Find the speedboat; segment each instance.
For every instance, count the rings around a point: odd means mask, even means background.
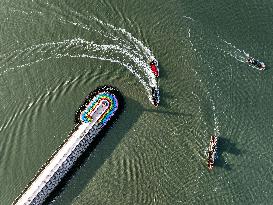
[[[155,87],[152,87],[152,93],[150,99],[151,103],[156,107],[159,105],[160,97],[159,92],[159,88]]]
[[[212,170],[216,156],[217,144],[217,136],[213,135],[211,137],[209,146],[207,155],[208,159],[208,169],[211,170]]]
[[[155,76],[157,79],[159,77],[159,73],[158,62],[153,56],[149,62],[149,65],[152,72]]]
[[[247,57],[247,58],[246,62],[250,65],[252,65],[256,67],[260,70],[265,70],[265,63],[253,58],[254,57]]]

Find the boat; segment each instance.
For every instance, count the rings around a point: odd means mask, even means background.
[[[149,65],[152,72],[157,79],[159,77],[159,73],[158,62],[153,56],[149,62]]]
[[[159,92],[159,88],[155,87],[152,87],[152,93],[150,99],[151,103],[156,107],[159,105],[160,97]]]
[[[258,60],[252,57],[248,56],[246,62],[250,65],[252,65],[256,67],[260,70],[265,70],[265,66],[266,67],[264,62]]]
[[[209,171],[210,170],[212,170],[216,156],[217,146],[217,137],[216,135],[212,135],[210,141],[207,155],[208,159],[207,163]]]

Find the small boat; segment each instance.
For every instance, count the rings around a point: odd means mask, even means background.
[[[155,76],[157,79],[159,77],[159,73],[158,62],[153,56],[149,62],[150,68],[152,72]]]
[[[217,144],[217,136],[213,135],[211,137],[209,146],[207,155],[208,157],[208,169],[211,170],[212,170],[216,156]]]
[[[254,57],[249,57],[248,55],[246,62],[250,65],[252,65],[256,67],[260,70],[265,70],[265,66],[266,67],[264,62],[258,60],[253,58]]]
[[[152,87],[152,93],[150,99],[151,103],[156,107],[159,105],[160,97],[159,93],[159,89],[156,87]]]

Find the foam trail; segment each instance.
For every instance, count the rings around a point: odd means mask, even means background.
[[[158,87],[156,79],[151,71],[147,62],[153,55],[151,51],[141,42],[124,29],[118,28],[110,24],[104,22],[95,17],[84,17],[86,21],[91,19],[91,23],[99,24],[103,29],[92,28],[78,19],[76,22],[60,17],[59,20],[63,22],[68,23],[88,31],[100,34],[103,38],[101,41],[107,40],[107,44],[100,44],[80,38],[80,37],[57,42],[51,42],[35,45],[0,56],[1,68],[5,68],[0,74],[0,76],[6,74],[10,71],[25,67],[45,60],[49,60],[53,58],[72,57],[81,57],[108,61],[119,64],[126,68],[138,78],[140,83],[142,84],[150,97],[152,87]],[[82,15],[76,13],[78,17]]]
[[[226,54],[230,56],[243,63],[246,63],[246,60],[249,56],[249,54],[243,50],[239,49],[235,46],[223,39],[222,40],[218,34],[218,38],[220,38],[220,42],[218,46],[216,46],[217,49]],[[259,68],[253,65],[247,64],[251,67],[255,69],[260,70]],[[222,47],[219,47],[220,46]]]
[[[219,34],[217,37],[221,40],[215,48],[228,55],[232,57],[241,62],[245,62],[245,61],[247,57],[247,53],[243,50],[238,49],[238,48],[225,40],[220,38]]]
[[[188,16],[184,16],[182,17],[190,20],[195,21],[194,19]]]
[[[215,101],[213,99],[212,95],[208,89],[206,87],[208,86],[201,86],[204,87],[206,93],[211,104],[213,113],[214,126],[214,132],[216,135],[220,135],[219,119],[218,119],[217,115],[217,111]],[[207,61],[206,59],[203,59],[201,55],[194,46],[194,44],[191,40],[190,35],[191,30],[189,28],[188,33],[188,35],[189,41],[191,45],[192,50],[196,52],[201,59],[202,60],[207,63],[210,71],[210,76],[211,74],[212,80],[214,78],[213,69]],[[194,70],[195,74],[201,83],[203,83],[203,81],[202,81],[199,73],[195,68]],[[213,85],[218,89],[216,90],[220,90],[220,89],[216,83]]]
[[[205,28],[204,28],[200,22],[194,20],[189,17],[185,16],[183,16],[186,20],[190,19],[192,21],[187,21],[188,26],[189,24],[188,33],[188,38],[190,38],[193,36],[194,43],[198,45],[198,43],[203,44],[205,44],[205,46],[199,47],[196,48],[201,49],[203,48],[201,47],[208,48],[209,45],[209,50],[213,50],[215,49],[219,51],[224,54],[236,59],[236,60],[244,63],[245,62],[247,57],[247,53],[245,51],[238,48],[231,43],[222,38],[219,34],[216,35],[212,34],[210,30],[209,31]],[[192,41],[189,42],[193,45]]]

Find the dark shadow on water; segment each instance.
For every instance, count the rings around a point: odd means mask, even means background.
[[[99,144],[101,140],[99,140],[93,144],[91,146],[84,154],[83,158],[78,162],[76,166],[72,168],[73,170],[67,175],[63,181],[49,197],[44,204],[58,205],[59,204],[71,204],[74,199],[81,193],[90,181],[95,175],[99,168],[105,163],[106,159],[110,157],[112,153],[125,135],[139,118],[142,113],[143,113],[144,109],[138,102],[132,99],[125,97],[125,102],[126,104],[123,111],[118,119],[107,132],[110,132],[102,139],[103,143],[107,143],[107,149],[100,150]],[[66,192],[66,187],[68,187],[71,180],[73,187]],[[73,177],[77,177],[81,180],[73,181]],[[91,167],[87,160],[91,160],[93,162]],[[94,156],[90,159],[90,155],[94,152],[96,152]],[[114,133],[118,133],[118,135],[110,136]],[[80,176],[76,174],[80,171]]]
[[[164,88],[160,87],[159,86],[160,94],[160,101],[159,106],[162,107],[167,108],[169,106],[167,102],[164,100],[168,99],[171,99],[175,96],[170,95],[169,93],[165,92]]]
[[[224,153],[229,153],[238,156],[242,154],[241,150],[239,150],[234,142],[231,142],[231,140],[220,136],[219,138],[218,136],[217,151],[217,158],[215,161],[215,166],[221,167],[227,170],[232,170],[231,165],[227,163],[222,155]]]
[[[125,97],[125,107],[119,118],[106,133],[97,138],[82,156],[81,158],[72,169],[65,178],[51,195],[49,196],[44,204],[58,205],[67,204],[71,204],[74,199],[79,196],[81,192],[85,189],[87,185],[90,181],[96,174],[96,173],[105,162],[110,156],[122,139],[135,123],[139,118],[143,112],[150,112],[173,115],[178,116],[192,116],[191,114],[176,112],[162,110],[161,103],[158,108],[145,108],[139,103],[131,98]],[[77,180],[73,180],[73,177],[77,177]],[[107,144],[107,149],[105,149],[105,144]],[[104,145],[100,146],[101,141]],[[74,187],[69,188],[70,184]],[[89,156],[93,155],[92,158]]]
[[[160,74],[159,78],[162,79],[167,79],[168,77],[168,72],[166,72],[166,70],[162,64],[160,64],[160,61],[158,66],[159,68],[159,76]]]

